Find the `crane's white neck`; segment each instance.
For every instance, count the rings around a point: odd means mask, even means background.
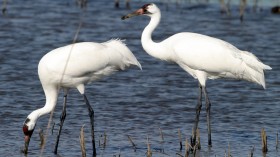
[[[152,33],[158,25],[160,21],[161,17],[161,14],[159,10],[157,13],[150,15],[151,19],[149,23],[145,28],[142,34],[141,38],[141,42],[144,50],[150,55],[156,58],[163,60],[169,60],[169,56],[167,51],[166,53],[166,50],[163,44],[154,42],[152,39]]]
[[[36,110],[35,110],[28,115],[28,117],[35,125],[37,121],[39,117],[40,117],[49,113],[53,110],[56,105],[57,102],[58,90],[53,90],[55,91],[45,91],[46,99],[46,101],[45,106]]]

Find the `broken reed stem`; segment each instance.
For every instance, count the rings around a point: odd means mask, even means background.
[[[196,139],[194,131],[194,128],[192,128],[192,135],[190,141],[191,146],[194,146],[196,142],[194,139]]]
[[[261,132],[262,144],[262,152],[265,153],[268,151],[267,144],[267,138],[266,133],[264,129],[264,127]]]
[[[277,131],[276,138],[276,150],[278,150],[279,142],[278,136],[278,132]]]
[[[135,152],[136,150],[136,145],[133,141],[131,137],[128,135],[127,136],[129,140],[132,145],[132,146],[134,149]]]
[[[253,146],[253,147],[250,151],[249,157],[253,157],[254,149],[255,146]]]
[[[231,157],[230,148],[230,143],[228,141],[228,157]]]
[[[54,121],[51,131],[52,136],[53,135],[53,131],[55,126],[55,122]]]
[[[107,143],[107,135],[105,131],[104,132],[104,139],[103,143],[104,149],[106,147]]]
[[[45,134],[45,139],[44,137],[45,141],[47,140],[48,132],[48,131],[50,127],[53,115],[54,111],[55,110],[53,110],[50,115],[50,119],[49,117],[47,128]],[[41,147],[40,156],[42,156],[45,146],[46,145],[42,145]]]
[[[161,146],[160,152],[164,153],[163,142],[164,144],[164,138],[163,133],[161,128],[159,128],[160,134],[160,138],[161,138],[160,142]]]
[[[189,155],[189,144],[187,139],[186,137],[185,146],[185,157],[188,157]]]
[[[182,151],[182,138],[180,129],[178,129],[178,133],[180,145],[180,151]]]
[[[161,128],[159,128],[161,140],[160,142],[163,143],[164,141],[163,133]]]
[[[103,136],[102,133],[99,137],[99,146],[105,148],[107,143],[107,135],[105,131],[104,132]]]
[[[197,149],[201,150],[199,149],[201,149],[200,137],[200,133],[199,129],[196,130],[197,138]]]
[[[149,137],[147,135],[147,157],[152,157],[152,152],[150,146]]]
[[[45,144],[45,140],[43,132],[43,129],[39,128],[39,135],[41,143],[40,141],[40,147],[42,148]]]
[[[81,128],[80,133],[80,138],[79,136],[81,149],[82,155],[82,157],[86,157],[85,141],[84,138],[84,126],[85,126],[84,124]]]

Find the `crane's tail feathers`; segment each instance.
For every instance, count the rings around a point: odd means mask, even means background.
[[[242,51],[241,55],[242,59],[246,65],[245,71],[245,76],[242,77],[244,77],[249,81],[255,82],[256,83],[262,85],[265,90],[266,87],[265,83],[264,70],[269,70],[273,69],[269,66],[262,63],[256,56],[251,53],[246,51]]]
[[[106,42],[107,45],[110,45],[118,50],[118,51],[122,56],[127,66],[132,65],[134,65],[138,67],[142,70],[142,66],[141,65],[138,61],[134,55],[129,49],[123,41],[125,40],[117,39],[112,39]]]
[[[263,65],[264,68],[262,69],[267,70],[271,70],[273,69],[269,66],[264,64]]]

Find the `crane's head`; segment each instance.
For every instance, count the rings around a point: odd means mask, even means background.
[[[25,145],[23,150],[21,151],[26,154],[27,154],[28,150],[28,148],[31,136],[32,136],[35,126],[36,122],[31,119],[32,118],[27,118],[24,123],[23,126],[23,132],[25,136],[24,141],[25,141]]]
[[[122,17],[122,20],[124,20],[131,17],[135,16],[144,15],[151,16],[155,14],[160,13],[160,11],[158,7],[153,3],[148,3],[150,4],[146,4],[144,5],[139,9],[133,12]]]

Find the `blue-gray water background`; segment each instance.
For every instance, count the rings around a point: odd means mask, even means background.
[[[25,156],[19,152],[24,143],[24,137],[22,131],[22,125],[27,115],[32,111],[43,106],[46,100],[37,75],[37,66],[41,57],[51,50],[72,43],[76,31],[81,20],[82,25],[78,38],[78,42],[87,41],[103,42],[115,38],[125,39],[125,42],[142,64],[143,70],[132,68],[124,72],[120,72],[87,86],[86,90],[89,99],[95,111],[96,140],[100,140],[105,131],[108,139],[106,148],[97,146],[98,156],[110,157],[121,154],[122,157],[146,156],[146,140],[149,135],[153,156],[177,156],[176,153],[185,154],[179,151],[178,128],[182,133],[183,139],[190,137],[193,125],[198,92],[197,81],[175,64],[168,63],[152,58],[141,48],[140,37],[143,29],[149,22],[149,17],[138,17],[123,21],[119,17],[138,8],[148,1],[132,1],[131,10],[126,9],[123,0],[119,9],[115,9],[113,1],[89,1],[86,9],[81,9],[72,1],[50,1],[46,0],[36,1],[27,0],[23,1],[8,1],[6,16],[0,14],[0,97],[0,156]],[[265,127],[268,137],[268,157],[280,156],[276,148],[276,135],[280,127],[280,47],[280,33],[279,28],[280,16],[271,14],[270,7],[274,2],[269,3],[263,2],[256,12],[252,12],[252,5],[249,5],[245,13],[244,22],[240,22],[238,16],[238,5],[232,5],[232,14],[228,16],[220,13],[219,4],[212,3],[208,4],[182,3],[177,8],[175,3],[166,4],[155,0],[162,11],[162,22],[153,34],[154,40],[159,41],[164,39],[175,33],[185,31],[201,33],[222,39],[231,43],[241,49],[253,52],[263,62],[271,66],[274,70],[266,72],[267,89],[263,90],[261,86],[249,82],[232,80],[208,80],[207,85],[212,107],[212,131],[213,147],[208,150],[205,106],[203,105],[199,126],[201,137],[202,150],[199,155],[207,157],[223,156],[230,143],[231,156],[247,156],[254,145],[255,147],[254,156],[262,156],[260,134],[261,129]],[[66,117],[58,151],[60,156],[81,156],[79,141],[79,130],[85,123],[85,130],[87,155],[92,156],[88,114],[82,96],[75,90],[70,90]],[[30,143],[28,157],[36,157],[40,155],[39,127],[46,131],[49,115],[39,119]],[[58,127],[55,125],[53,135],[49,129],[43,156],[55,156],[52,152]],[[62,107],[62,92],[54,113],[52,125],[58,123]],[[138,149],[134,152],[126,135],[131,136]],[[164,142],[161,142],[159,127],[164,134]],[[160,153],[159,149],[164,149],[164,153]]]

